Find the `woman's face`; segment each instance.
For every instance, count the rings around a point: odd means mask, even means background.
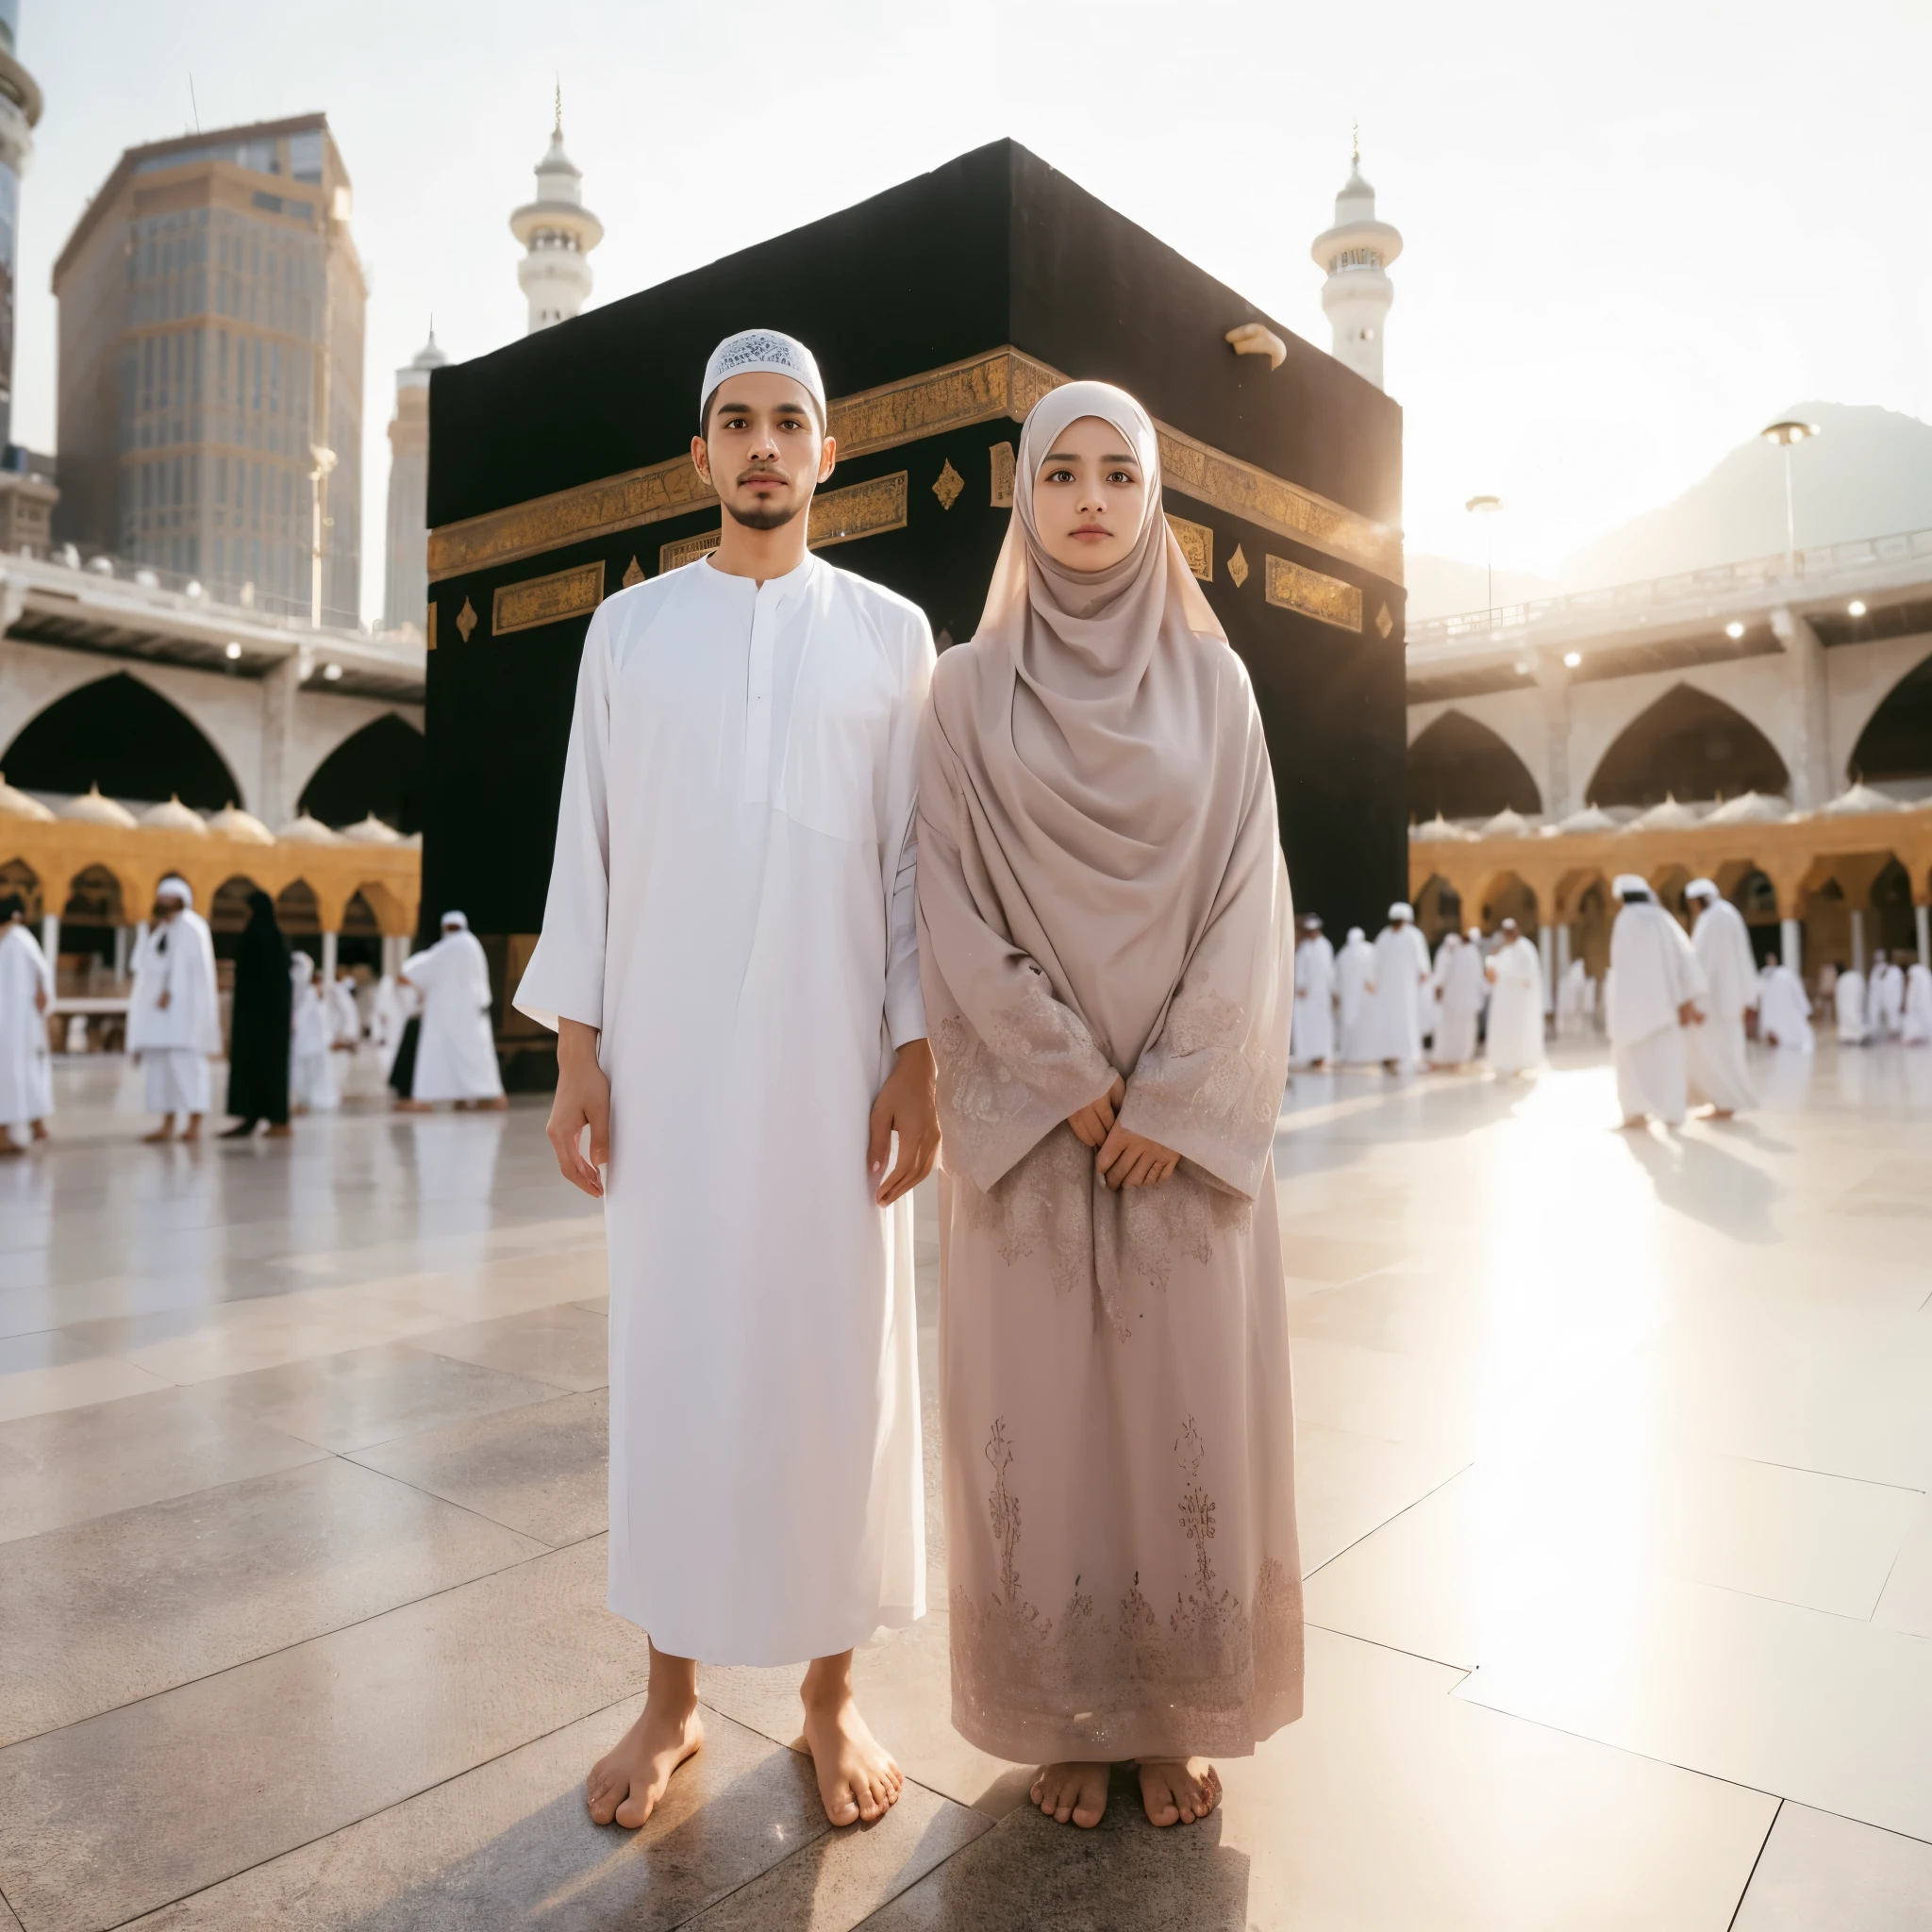
[[[1076,573],[1104,571],[1128,555],[1138,540],[1145,514],[1149,484],[1130,440],[1112,425],[1093,416],[1076,420],[1059,434],[1039,468],[1034,492],[1034,522],[1042,547],[1057,563]]]

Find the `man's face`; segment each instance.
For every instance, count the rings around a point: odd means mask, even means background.
[[[1501,923],[1500,935],[1505,943],[1512,942],[1520,934],[1516,922],[1510,919],[1506,919]]]
[[[739,525],[757,531],[782,527],[807,508],[815,487],[832,474],[836,453],[834,440],[822,433],[814,405],[800,382],[776,373],[763,372],[726,379],[718,389],[704,436],[692,440],[692,458],[701,475],[716,490],[724,511]]]
[[[172,920],[182,908],[183,901],[171,893],[158,897],[155,908],[156,917],[162,921]]]

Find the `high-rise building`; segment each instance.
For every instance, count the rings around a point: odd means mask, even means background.
[[[359,618],[360,462],[365,282],[349,230],[351,184],[324,114],[312,114],[129,148],[81,217],[54,267],[59,309],[58,440],[61,491],[56,537],[206,583],[214,594],[279,612],[353,625]]]
[[[603,224],[582,203],[581,172],[572,163],[563,146],[559,93],[550,147],[536,166],[537,198],[511,212],[510,229],[527,252],[518,266],[519,282],[528,300],[528,334],[577,315],[591,291],[593,275],[587,256],[603,240]]]
[[[20,0],[0,0],[0,451],[11,442],[10,408],[14,347],[15,292],[20,184],[32,150],[31,130],[40,118],[42,104],[40,89],[15,55]]]
[[[445,364],[448,358],[438,345],[432,326],[426,344],[396,376],[396,414],[387,429],[391,450],[388,497],[384,623],[389,629],[409,623],[421,630],[425,625],[427,596],[426,556],[426,495],[429,438],[428,401],[431,371]]]
[[[1395,227],[1375,218],[1374,190],[1360,175],[1358,145],[1353,157],[1350,176],[1336,198],[1334,225],[1315,239],[1312,258],[1327,273],[1321,298],[1331,324],[1333,355],[1379,389],[1384,389],[1384,341],[1386,318],[1395,293],[1386,270],[1400,253],[1404,240]]]

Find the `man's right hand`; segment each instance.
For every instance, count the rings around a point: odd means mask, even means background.
[[[609,1160],[609,1086],[597,1058],[598,1030],[582,1023],[561,1018],[558,1024],[558,1082],[546,1130],[563,1177],[591,1197],[601,1197],[605,1190],[600,1170]],[[589,1157],[586,1160],[581,1144],[585,1127],[590,1129]]]

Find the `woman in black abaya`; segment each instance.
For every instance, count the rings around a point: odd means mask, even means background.
[[[288,945],[279,929],[271,897],[258,889],[249,895],[250,920],[242,937],[235,963],[226,1111],[240,1119],[222,1138],[247,1138],[259,1121],[267,1120],[271,1137],[289,1134],[289,1088],[292,990]]]

